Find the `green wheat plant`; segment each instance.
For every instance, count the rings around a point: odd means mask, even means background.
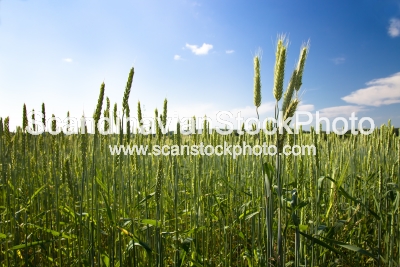
[[[86,127],[71,135],[43,133],[39,135],[31,135],[25,130],[34,127],[33,118],[25,112],[33,108],[22,104],[23,117],[15,131],[10,128],[10,117],[0,118],[0,266],[99,266],[106,267],[129,266],[139,267],[196,266],[227,267],[296,266],[385,266],[394,267],[400,265],[400,219],[399,214],[400,192],[400,140],[398,130],[389,122],[368,135],[339,135],[332,133],[317,133],[318,128],[307,131],[300,129],[298,134],[291,135],[286,132],[268,135],[261,131],[257,135],[243,134],[220,135],[204,121],[202,134],[183,135],[183,124],[178,123],[174,134],[162,134],[159,128],[167,126],[168,110],[166,98],[154,116],[161,119],[154,134],[146,135],[138,131],[125,134],[122,130],[123,117],[135,113],[142,120],[141,101],[137,105],[137,111],[133,112],[129,103],[134,71],[129,72],[119,115],[117,105],[111,106],[111,100],[105,96],[105,83],[101,84],[94,114],[96,121],[106,118],[114,121],[120,132],[102,135],[96,130],[91,135]],[[164,156],[119,153],[112,155],[109,146],[129,145],[148,146],[149,150],[156,145],[187,146],[203,144],[216,146],[225,142],[230,145],[245,143],[253,146],[264,143],[277,146],[281,152],[283,145],[316,145],[317,155],[287,156],[243,154],[234,158],[229,155],[195,155],[188,153]],[[299,107],[303,73],[309,50],[308,43],[301,48],[298,61],[284,91],[287,39],[280,35],[277,43],[272,94],[276,101],[275,119],[282,112],[282,119],[291,118]],[[261,58],[258,54],[254,59],[254,103],[258,116],[262,102]],[[261,127],[270,131],[277,126],[269,122]],[[45,113],[45,103],[40,105],[44,117],[56,117]],[[111,126],[105,121],[102,126],[105,131]],[[60,127],[53,119],[52,130]],[[194,123],[191,130],[198,131]]]

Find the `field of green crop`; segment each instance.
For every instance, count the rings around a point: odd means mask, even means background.
[[[173,135],[162,135],[158,129],[156,135],[124,134],[103,135],[99,134],[53,135],[46,133],[35,136],[24,131],[28,122],[25,106],[22,127],[11,133],[8,118],[0,120],[0,263],[4,266],[221,266],[400,266],[399,186],[400,182],[400,140],[390,123],[382,126],[371,135],[341,136],[334,134],[317,134],[313,128],[310,133],[301,132],[296,135],[232,135],[223,136],[215,132],[184,136],[179,132]],[[291,156],[269,156],[241,155],[235,159],[231,156],[206,156],[196,155],[164,156],[110,155],[109,145],[140,144],[152,146],[156,144],[222,144],[226,141],[230,144],[240,144],[244,141],[248,144],[282,144],[316,145],[317,155]],[[283,109],[289,116],[296,110],[299,85],[282,92],[283,71],[285,51],[284,44],[278,42],[274,94],[278,104],[283,95]],[[105,88],[103,83],[94,117],[97,122],[101,116],[110,117],[110,101],[104,101]],[[261,104],[258,58],[255,57],[255,108]],[[132,68],[127,84],[122,106],[125,115],[131,115],[128,101],[133,75]],[[297,84],[305,62],[294,71],[291,83]],[[161,114],[164,120],[167,116],[167,101]],[[300,54],[300,63],[306,52],[306,48]]]

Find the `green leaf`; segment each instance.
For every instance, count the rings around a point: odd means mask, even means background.
[[[107,255],[103,253],[102,252],[101,257],[102,261],[106,267],[109,267],[110,265],[110,261],[108,255]]]
[[[155,192],[152,192],[152,193],[148,195],[138,203],[139,205],[143,203],[147,200],[154,196],[155,194]]]
[[[240,231],[239,233],[239,237],[241,237],[244,241],[245,239],[243,232]]]
[[[194,266],[199,267],[203,267],[203,265],[194,260],[195,259],[189,258],[189,260]]]
[[[272,165],[268,162],[264,162],[263,167],[264,179],[265,193],[267,198],[271,197],[271,186],[272,182],[271,180],[273,176],[274,172],[274,169]]]
[[[245,218],[245,220],[247,220],[251,218],[255,215],[259,213],[261,211],[252,212],[254,213],[248,214],[252,211],[251,210],[247,210],[246,212],[241,214],[239,217],[239,219],[241,219]]]
[[[250,214],[246,215],[245,220],[249,220],[250,219],[254,216],[260,213],[260,211],[255,211],[257,212],[254,212]]]
[[[374,255],[370,252],[361,248],[357,247],[358,246],[348,244],[338,241],[326,238],[324,238],[324,239],[337,245],[347,249],[353,251],[357,252],[366,256],[368,256],[374,259],[375,260],[377,260],[376,256]]]
[[[108,216],[110,221],[112,224],[113,225],[115,224],[114,221],[112,214],[112,212],[110,206],[109,207],[107,199],[106,197],[102,191],[100,191],[101,195],[102,195],[103,199],[105,202],[107,213]]]
[[[32,202],[35,197],[48,185],[46,184],[44,185],[35,191],[34,193],[30,198],[27,204],[29,206]]]
[[[193,228],[183,232],[184,234],[188,235],[192,235],[193,233],[197,233],[199,231],[206,229],[206,227],[204,226],[200,226],[202,227],[193,227]]]
[[[353,197],[348,193],[344,190],[342,186],[339,186],[339,183],[338,183],[333,179],[332,178],[327,176],[324,176],[318,179],[318,187],[320,187],[322,182],[325,178],[329,179],[331,181],[337,186],[339,194],[352,201],[368,209],[368,210],[376,219],[380,220],[380,216],[375,212],[369,208],[363,203],[359,200]],[[327,215],[328,215],[331,205],[330,205],[329,209],[328,207]]]
[[[32,227],[37,229],[42,230],[53,235],[53,236],[60,237],[68,239],[75,239],[78,238],[74,235],[68,235],[64,233],[63,233],[53,230],[46,228],[41,227],[33,224],[28,223],[27,225],[28,227]]]
[[[309,227],[308,225],[301,225],[300,223],[299,228],[299,230],[303,231],[307,231]]]
[[[303,225],[299,224],[298,226],[300,231],[307,231],[309,227],[308,225]],[[296,225],[291,224],[287,226],[289,227],[288,228],[292,229],[296,229]]]
[[[364,207],[366,207],[371,214],[376,218],[379,220],[380,220],[380,216],[372,210],[369,208],[363,203],[360,200],[356,199],[349,194],[341,187],[339,187],[339,193],[345,197]]]
[[[122,233],[130,237],[135,241],[134,245],[139,246],[143,248],[149,253],[153,252],[152,251],[152,249],[145,243],[140,240],[139,239],[139,238],[132,233],[125,229],[120,227],[117,227]]]
[[[62,213],[70,216],[73,218],[75,218],[75,215],[73,210],[67,206],[60,206],[60,209]]]
[[[11,247],[10,250],[16,250],[25,248],[38,245],[51,242],[53,242],[56,240],[46,240],[44,241],[40,241],[30,242],[26,244],[21,244]]]
[[[343,183],[345,177],[346,177],[345,173],[346,174],[348,168],[349,162],[347,162],[344,169],[343,169],[339,178],[336,182],[333,178],[326,176],[322,178],[326,178],[332,181],[336,186],[336,187],[340,188],[342,183]],[[326,214],[326,218],[328,218],[329,214],[333,204],[333,195],[331,192],[330,196],[329,205]],[[321,177],[318,182],[320,187],[323,179],[320,179],[323,177]],[[320,199],[320,195],[318,190],[318,203]]]
[[[324,247],[333,252],[344,257],[343,253],[342,253],[333,247],[326,243],[322,241],[321,240],[307,234],[304,234],[306,233],[300,231],[299,233],[308,239],[321,246]]]
[[[141,224],[150,225],[159,227],[162,224],[160,223],[162,222],[151,219],[144,219],[140,221]]]
[[[298,210],[304,207],[310,203],[307,201],[303,201],[301,202],[296,206],[294,210]]]
[[[104,192],[108,192],[106,185],[97,177],[96,178],[96,182]]]

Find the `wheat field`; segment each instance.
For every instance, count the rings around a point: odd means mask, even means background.
[[[398,133],[390,123],[381,126],[370,135],[356,135],[317,134],[315,129],[295,135],[248,135],[221,135],[215,132],[183,136],[179,131],[172,135],[164,135],[157,129],[155,135],[130,134],[100,134],[52,135],[48,133],[33,136],[26,131],[29,119],[25,107],[21,126],[14,133],[9,130],[9,118],[0,119],[0,263],[4,266],[221,266],[400,266],[400,227],[399,223],[400,179],[400,140]],[[109,145],[194,145],[201,143],[215,145],[223,143],[236,144],[244,142],[251,145],[258,144],[314,144],[317,149],[317,155],[291,156],[269,156],[241,155],[234,159],[230,156],[202,156],[184,155],[176,156],[110,155]],[[278,40],[273,94],[287,116],[292,117],[298,103],[297,93],[301,85],[301,77],[307,52],[307,45],[301,50],[299,60],[287,89],[283,92],[285,56],[285,39]],[[110,117],[111,109],[109,98],[105,99],[105,85],[102,83],[94,118]],[[261,104],[260,62],[256,56],[255,61],[254,99],[255,111]],[[121,108],[126,116],[131,114],[128,102],[134,73],[132,68],[129,74]],[[164,122],[167,116],[167,101],[164,101],[162,114],[154,113]],[[139,102],[138,117],[142,116]]]

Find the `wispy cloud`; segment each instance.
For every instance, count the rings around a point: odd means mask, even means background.
[[[247,106],[245,107],[232,109],[232,110],[229,111],[236,116],[236,115],[239,111],[241,113],[241,117],[246,118],[252,117],[256,117],[256,110],[254,106]],[[262,103],[258,109],[258,112],[260,116],[266,115],[269,111],[270,112],[274,111],[275,106],[275,102],[264,102],[266,103]]]
[[[365,107],[359,106],[346,105],[344,106],[340,106],[330,107],[319,110],[320,117],[325,117],[330,118],[342,116],[345,117],[350,117],[352,112],[355,112],[356,114],[367,110]]]
[[[63,61],[68,63],[72,63],[74,61],[70,58],[64,58]]]
[[[199,47],[196,45],[194,45],[186,44],[186,48],[188,48],[196,55],[207,55],[209,51],[213,48],[213,45],[204,43],[203,44],[201,47]]]
[[[174,55],[174,60],[182,60],[182,57],[179,55]]]
[[[275,108],[276,103],[274,102],[263,102],[258,109],[258,112],[260,116],[260,118],[262,117],[269,116],[273,116],[273,115]],[[245,107],[232,109],[230,112],[235,115],[239,112],[241,112],[241,116],[244,118],[256,117],[256,111],[254,106],[247,106]],[[308,111],[310,112],[314,110],[314,105],[310,104],[301,104],[301,102],[297,110],[300,111]]]
[[[190,118],[194,116],[197,117],[203,117],[205,116],[215,118],[215,117],[219,110],[217,105],[214,103],[193,103],[189,105],[181,105],[173,107],[171,107],[171,116],[181,117],[180,118],[186,117]]]
[[[231,54],[235,52],[234,50],[226,50],[226,54]]]
[[[310,104],[306,104],[302,105],[302,104],[296,109],[299,111],[306,111],[310,112],[314,110],[314,105]]]
[[[400,19],[399,19],[394,18],[390,20],[390,25],[388,29],[388,33],[392,38],[400,36]]]
[[[353,92],[349,95],[342,98],[346,102],[360,105],[375,106],[389,105],[391,104],[400,103],[400,72],[399,72],[391,76],[384,78],[376,79],[366,83],[367,87]]]
[[[220,111],[225,111],[229,112],[233,114],[233,116],[237,116],[238,112],[240,112],[242,118],[256,117],[256,110],[254,106],[249,106],[239,107],[230,109],[226,109],[221,108],[218,104],[212,103],[203,103],[199,104],[193,104],[186,106],[182,106],[176,107],[175,114],[179,114],[180,117],[185,116],[190,117],[194,116],[198,117],[202,117],[205,115],[215,120],[217,115]],[[259,115],[262,116],[274,111],[275,106],[275,102],[266,102],[262,103],[258,109]]]
[[[344,57],[339,57],[331,59],[333,63],[337,65],[342,64],[345,62],[346,58]]]

